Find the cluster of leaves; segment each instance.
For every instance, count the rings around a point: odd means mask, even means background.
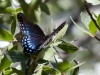
[[[39,54],[29,55],[22,52],[23,49],[20,47],[20,43],[19,42],[15,42],[15,38],[17,39],[21,36],[18,32],[18,34],[15,34],[16,27],[17,21],[16,16],[18,12],[24,12],[27,18],[32,22],[37,22],[39,21],[41,17],[40,16],[42,11],[48,15],[50,15],[50,12],[48,6],[47,7],[46,3],[42,2],[42,0],[32,0],[29,4],[24,1],[25,0],[20,0],[18,1],[20,5],[19,7],[15,8],[12,7],[12,2],[9,0],[5,1],[1,1],[0,4],[0,16],[1,16],[0,20],[1,24],[0,31],[0,39],[4,41],[8,41],[10,44],[6,47],[6,51],[4,52],[2,48],[0,51],[0,74],[3,75],[10,75],[16,73],[18,75],[25,75],[26,72],[28,72],[28,74],[32,74],[34,69],[35,75],[47,75],[51,74],[54,75],[61,74],[63,75],[67,73],[67,72],[71,72],[71,75],[75,75],[78,72],[79,68],[78,66],[82,64],[78,64],[75,60],[75,62],[77,65],[73,67],[72,65],[71,67],[71,61],[69,61],[65,59],[61,59],[61,62],[58,61],[58,58],[54,58],[56,59],[56,66],[55,68],[48,65],[49,64],[51,59],[54,55],[54,47],[57,47],[64,51],[68,53],[72,53],[78,50],[78,48],[72,44],[64,41],[60,39],[64,36],[64,35],[67,29],[68,25],[66,25],[56,34],[56,38],[52,41],[50,42],[49,47],[44,48]],[[10,65],[17,62],[20,62],[20,64],[19,64],[21,68],[20,70],[15,67],[17,66],[14,66]],[[31,62],[28,66],[28,69],[26,69],[27,65],[26,64],[26,60],[27,62],[30,58],[32,63]],[[35,57],[37,57],[37,60],[34,60]],[[7,25],[7,28],[4,26]],[[35,65],[35,69],[34,67]]]
[[[83,23],[87,29],[87,30],[81,27],[74,22],[72,18],[71,19],[76,26],[82,31],[92,37],[95,37],[96,35],[96,33],[98,29],[99,26],[100,28],[100,14],[97,15],[93,12],[91,12],[90,11],[88,7],[89,6],[84,6],[88,9],[87,12],[88,14],[81,12],[80,17],[81,15],[81,19]],[[100,4],[100,1],[98,0],[91,0],[93,1],[89,0],[88,1],[88,3],[91,3],[92,5],[96,5]],[[97,23],[98,27],[97,27],[95,23],[96,23]],[[87,5],[85,2],[83,3]],[[90,18],[93,17],[93,19]],[[89,11],[90,13],[89,15]],[[86,0],[84,0],[84,1],[85,1]],[[92,15],[93,15],[93,16],[92,17]],[[95,19],[95,22],[94,21]]]

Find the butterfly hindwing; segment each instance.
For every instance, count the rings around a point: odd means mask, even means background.
[[[24,36],[22,40],[22,44],[24,48],[24,52],[30,53],[33,54],[31,53],[36,53],[40,50],[38,50],[38,46],[40,46],[44,40],[44,39],[34,37],[28,36]]]

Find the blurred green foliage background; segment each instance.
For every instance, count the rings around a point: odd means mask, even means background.
[[[82,27],[85,28],[85,27],[81,21],[80,17],[80,13],[82,12],[86,13],[86,11],[84,7],[84,2],[83,4],[82,0],[44,0],[49,8],[50,14],[51,15],[46,15],[49,14],[47,10],[47,14],[43,12],[41,12],[41,17],[37,16],[37,19],[35,19],[39,25],[47,35],[53,31],[49,28],[53,26],[54,30],[60,24],[64,21],[66,21],[69,26],[67,31],[66,34],[63,39],[66,41],[70,42],[76,40],[76,39],[78,40],[73,43],[80,48],[79,49],[79,50],[73,54],[68,54],[62,51],[60,51],[61,56],[63,56],[65,58],[71,58],[71,57],[76,60],[80,62],[82,62],[86,61],[86,63],[81,66],[80,67],[79,75],[100,75],[100,58],[99,60],[100,54],[100,45],[99,41],[98,41],[94,38],[93,38],[88,35],[84,33],[76,27],[73,23],[70,18],[70,16],[72,17],[74,21]],[[10,14],[16,15],[20,10],[21,9],[17,7],[20,7],[19,3],[14,0],[0,0],[0,27],[13,32],[11,33],[14,34],[13,31],[15,30],[11,30],[11,24],[16,25],[16,21],[15,21],[13,16]],[[100,5],[93,6],[92,4],[89,4],[89,9],[93,12],[98,15],[100,12]],[[17,26],[15,34],[19,32],[19,26]],[[97,36],[99,37],[100,36],[100,32],[97,32]],[[24,0],[28,3],[30,3],[30,0]],[[3,43],[0,43],[0,47],[2,44]],[[19,0],[20,4],[22,2]],[[28,6],[25,6],[26,10],[27,8],[26,7]],[[3,49],[2,46],[1,49]],[[11,12],[14,11],[13,13]],[[39,12],[38,15],[40,14]],[[24,11],[26,12],[28,11]]]

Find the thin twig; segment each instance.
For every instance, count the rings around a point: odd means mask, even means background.
[[[87,2],[88,1],[84,0],[84,4],[87,12],[89,15],[91,19],[95,25],[99,30],[100,32],[100,28],[96,21],[93,17],[89,9],[88,8]],[[95,37],[99,42],[100,40],[96,35]]]
[[[84,0],[84,4],[87,12],[89,15],[91,19],[95,25],[99,30],[100,32],[100,28],[96,21],[93,17],[89,9],[88,8],[87,2],[88,1]]]
[[[53,47],[58,54],[62,60],[63,60],[62,56],[61,56],[54,46]]]
[[[100,37],[99,39],[96,35],[95,38],[99,41],[100,41]]]

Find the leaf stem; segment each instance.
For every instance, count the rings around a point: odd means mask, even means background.
[[[99,39],[96,35],[95,38],[99,41],[100,41],[100,37]]]

